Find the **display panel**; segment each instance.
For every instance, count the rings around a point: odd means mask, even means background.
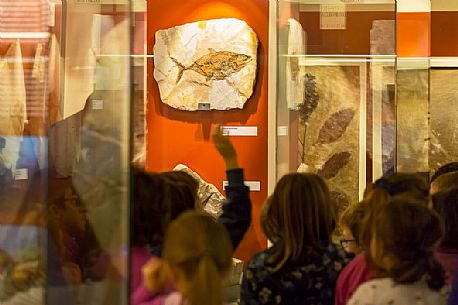
[[[432,171],[443,165],[449,162],[456,161],[458,154],[458,75],[458,68],[445,68],[443,69],[432,69],[430,73],[430,138],[430,145],[429,164]]]
[[[395,93],[395,1],[363,1],[356,3],[342,3],[338,1],[279,1],[277,8],[278,59],[276,103],[277,127],[276,170],[277,180],[286,173],[296,171],[317,173],[328,181],[333,199],[337,202],[340,211],[361,199],[367,182],[395,170],[396,122]]]
[[[1,32],[0,39],[0,91],[2,97],[0,103],[0,265],[0,303],[40,305],[67,304],[127,304],[129,214],[130,122],[130,1],[104,1],[95,3],[84,1],[47,1],[43,0],[5,1],[0,3]]]
[[[267,167],[268,98],[269,6],[269,1],[265,0],[248,1],[238,0],[211,1],[207,0],[195,0],[185,1],[173,1],[148,1],[147,38],[148,54],[154,54],[159,39],[163,36],[156,33],[174,32],[179,26],[191,27],[198,35],[194,37],[182,36],[183,41],[192,41],[184,47],[171,50],[178,62],[183,65],[180,81],[177,84],[178,65],[167,60],[164,72],[171,73],[169,81],[175,84],[175,97],[182,95],[188,97],[189,107],[172,107],[164,103],[163,81],[158,84],[157,77],[161,62],[155,58],[148,61],[147,72],[148,93],[147,98],[147,147],[146,168],[151,171],[170,171],[179,164],[184,164],[195,172],[205,181],[213,185],[224,195],[223,185],[226,179],[224,163],[211,142],[211,129],[218,124],[224,125],[237,151],[240,166],[244,168],[245,180],[252,182],[254,186],[250,194],[253,210],[252,216],[253,222],[235,256],[244,260],[249,259],[253,254],[267,246],[266,240],[261,231],[259,220],[261,207],[267,195],[268,165]],[[237,28],[232,28],[225,34],[208,34],[204,30],[224,30],[223,26],[215,29],[211,24],[212,20],[226,20],[229,18],[239,25],[245,34],[232,36]],[[219,71],[225,72],[219,77],[217,73],[208,79],[205,75]],[[239,65],[232,66],[233,59],[240,61]],[[251,56],[245,66],[246,55]],[[252,32],[257,35],[258,45],[254,36]],[[199,67],[204,67],[207,71],[201,71]],[[237,103],[233,102],[233,97],[237,97]],[[239,102],[246,99],[244,103]]]

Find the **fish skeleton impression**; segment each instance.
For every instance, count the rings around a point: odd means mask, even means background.
[[[185,71],[190,70],[194,71],[205,77],[207,81],[212,80],[223,80],[229,76],[243,69],[252,59],[252,57],[244,54],[239,54],[228,51],[216,51],[212,49],[209,49],[210,53],[200,58],[190,66],[186,67],[175,59],[176,58],[171,57],[172,61],[178,66],[178,74],[176,84],[180,81]]]

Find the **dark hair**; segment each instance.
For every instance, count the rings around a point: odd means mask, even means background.
[[[453,172],[458,171],[458,162],[450,162],[438,168],[431,178],[430,181],[431,182],[435,181],[437,178],[445,174]]]
[[[391,196],[398,195],[404,193],[408,193],[413,196],[421,200],[428,201],[429,191],[429,186],[427,182],[418,174],[406,173],[396,173],[377,179],[374,183],[373,188],[375,189],[379,188],[385,190]]]
[[[431,195],[434,195],[435,193],[447,190],[447,189],[458,188],[458,171],[456,171],[452,172],[446,173],[438,177],[432,182],[431,183],[430,189]]]
[[[443,235],[443,226],[437,213],[426,206],[419,200],[407,195],[401,195],[395,197],[378,210],[378,214],[372,225],[372,239],[376,246],[376,254],[372,249],[370,255],[376,271],[379,276],[389,277],[398,283],[414,283],[426,275],[428,286],[434,290],[440,290],[445,284],[445,273],[442,267],[435,257],[435,251]],[[390,264],[382,263],[390,258]]]
[[[458,188],[454,188],[435,194],[432,199],[433,203],[434,210],[438,212],[444,223],[445,233],[442,242],[441,246],[451,249],[458,249]]]
[[[336,208],[331,202],[328,187],[322,178],[315,174],[295,173],[286,175],[280,179],[276,186],[273,194],[267,202],[262,218],[262,227],[266,235],[275,245],[275,251],[269,259],[278,270],[288,261],[294,263],[300,263],[306,258],[307,254],[320,254],[331,241],[331,236],[336,224]]]
[[[169,223],[175,219],[185,211],[194,209],[196,204],[197,181],[189,175],[183,172],[149,173],[139,169],[133,169],[133,200],[132,223],[132,241],[133,245],[141,246],[148,245],[153,246],[162,244],[165,233]]]

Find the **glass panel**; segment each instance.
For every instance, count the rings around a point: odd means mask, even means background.
[[[458,107],[458,3],[455,1],[432,0],[431,25],[431,50],[432,56],[431,60],[430,83],[430,124],[429,169],[432,174],[439,167],[447,163],[457,161],[458,151]]]
[[[357,202],[362,196],[366,183],[384,174],[394,171],[396,135],[395,106],[395,1],[360,1],[356,2],[318,1],[278,1],[278,41],[277,144],[277,179],[289,171],[304,171],[317,173],[327,180],[334,198],[342,210],[351,203]]]
[[[95,5],[92,1],[0,0],[0,69],[0,117],[0,272],[2,277],[0,304],[127,304],[127,268],[129,225],[129,207],[130,57],[130,5],[128,1],[105,1]]]

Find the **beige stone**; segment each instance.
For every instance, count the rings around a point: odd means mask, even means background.
[[[154,77],[159,86],[161,100],[166,104],[174,108],[191,111],[202,110],[225,110],[237,108],[241,109],[252,95],[256,76],[258,39],[252,28],[244,21],[232,18],[196,22],[158,31],[156,35],[156,43],[154,49]]]
[[[194,178],[199,184],[197,192],[197,196],[203,210],[209,214],[216,219],[222,214],[222,208],[225,198],[219,191],[216,186],[207,182],[198,174],[187,166],[183,164],[179,164],[172,170],[177,171],[182,171],[188,174]]]

